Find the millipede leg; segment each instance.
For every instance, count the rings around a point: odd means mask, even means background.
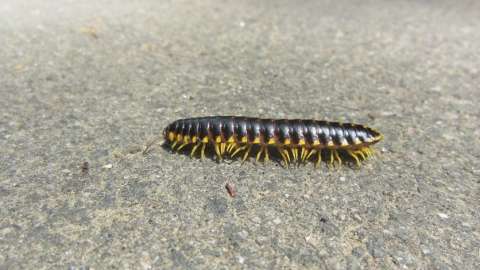
[[[287,166],[288,164],[288,163],[292,162],[291,161],[288,150],[287,149],[283,149],[283,152],[287,160]]]
[[[257,154],[256,157],[256,162],[258,162],[261,157],[261,155],[264,151],[265,150],[263,145]]]
[[[268,147],[265,147],[265,154],[264,161],[267,162],[269,161],[269,154]]]
[[[358,158],[354,152],[349,150],[347,150],[347,152],[350,156],[354,158],[356,162],[356,164],[359,168],[361,165],[361,164]]]
[[[368,147],[365,147],[364,150],[367,154],[368,157],[374,157],[374,153],[375,154],[373,149]]]
[[[284,150],[279,147],[277,147],[277,150],[280,154],[285,165],[285,167],[289,165],[288,164],[287,158],[284,153]]]
[[[329,165],[332,166],[333,166],[334,159],[333,152],[335,150],[330,150],[330,161]]]
[[[361,156],[362,158],[363,161],[364,159],[365,161],[366,157],[362,150],[358,150],[353,153],[356,154],[357,154]]]
[[[222,158],[220,150],[220,145],[219,143],[215,143],[215,151],[219,160],[222,160]]]
[[[318,157],[316,162],[315,164],[315,168],[319,166],[322,160],[321,151],[322,150],[317,150],[317,157]]]
[[[241,147],[240,147],[234,151],[234,152],[231,156],[232,158],[239,152],[247,148],[247,146],[243,146]]]
[[[235,143],[232,143],[228,144],[227,149],[227,151],[230,155],[232,151],[236,148],[236,144]]]
[[[220,146],[220,151],[221,155],[223,155],[225,151],[226,145],[226,143],[221,143]]]
[[[196,144],[192,149],[190,156],[193,157],[195,152],[200,145],[201,144]]]
[[[308,155],[307,155],[305,159],[308,160],[313,154],[317,152],[315,149],[312,149]]]
[[[337,150],[333,150],[333,154],[334,154],[336,160],[338,161],[339,167],[342,165],[342,161],[339,155]]]
[[[296,148],[292,148],[291,152],[292,150],[293,159],[296,161],[298,158],[298,149]]]
[[[248,147],[245,153],[244,154],[242,161],[242,163],[245,162],[248,157],[249,154],[251,149],[252,145],[248,145]]]
[[[203,160],[205,157],[205,153],[206,143],[202,143],[201,154],[201,159]]]
[[[178,141],[176,141],[171,145],[172,151],[175,150],[175,146],[177,145]]]
[[[190,143],[186,142],[184,143],[181,145],[179,145],[181,146],[177,148],[176,151],[178,152],[187,145]]]

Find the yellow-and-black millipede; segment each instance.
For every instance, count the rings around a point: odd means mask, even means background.
[[[268,119],[234,116],[212,116],[208,117],[188,118],[174,121],[165,128],[163,134],[167,143],[174,149],[178,151],[187,147],[191,147],[190,154],[192,158],[199,149],[200,157],[204,158],[207,145],[212,145],[218,160],[222,160],[223,156],[228,154],[232,158],[238,154],[243,154],[243,162],[248,158],[254,147],[259,149],[256,158],[257,162],[264,154],[264,161],[269,160],[269,150],[276,149],[286,165],[298,161],[304,162],[311,159],[315,161],[315,167],[322,161],[322,157],[331,164],[343,162],[340,154],[349,156],[360,166],[360,160],[364,160],[374,154],[374,150],[370,147],[383,139],[383,135],[371,128],[362,125],[346,123],[311,120],[289,119]]]

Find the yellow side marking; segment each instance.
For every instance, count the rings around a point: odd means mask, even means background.
[[[220,136],[217,136],[215,140],[216,143],[221,143],[222,140]]]
[[[275,144],[275,138],[270,138],[267,143],[267,144],[272,145],[270,144]]]
[[[284,140],[283,144],[286,145],[290,145],[291,143],[290,139],[288,138]]]
[[[230,138],[228,138],[227,142],[230,143],[236,142],[235,141],[235,140],[234,136],[230,136]]]
[[[247,136],[243,136],[241,139],[242,144],[243,143],[247,143],[248,141],[248,140]]]
[[[305,145],[305,140],[304,139],[300,139],[298,144],[302,146]]]
[[[173,141],[175,138],[176,137],[174,132],[169,132],[168,137],[169,141]]]
[[[317,146],[320,145],[320,141],[317,139],[313,142],[313,146]]]
[[[208,143],[209,141],[209,140],[208,136],[206,136],[202,139],[202,143]]]
[[[256,144],[260,144],[260,139],[261,138],[257,137],[253,139],[255,140],[251,143]]]
[[[197,141],[197,136],[192,136],[192,143],[196,143]]]

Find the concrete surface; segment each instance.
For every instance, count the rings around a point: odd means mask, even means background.
[[[480,96],[480,3],[476,1],[115,1],[81,1],[5,0],[0,3],[0,269],[148,269],[152,268],[229,269],[279,268],[288,269],[480,269]],[[181,117],[230,114],[267,117],[310,118],[349,121],[371,125],[385,133],[385,141],[376,147],[382,154],[358,170],[347,167],[337,170],[307,167],[285,169],[274,164],[258,165],[253,163],[201,161],[158,148],[143,156],[142,147],[171,121]],[[224,187],[228,181],[236,185],[238,196],[230,198]],[[89,162],[89,170],[82,169],[83,162]]]

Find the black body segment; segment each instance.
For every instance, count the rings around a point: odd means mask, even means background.
[[[267,119],[247,117],[227,116],[214,116],[210,117],[203,117],[182,119],[175,121],[167,126],[164,131],[165,138],[174,147],[180,144],[180,149],[190,144],[193,146],[192,157],[200,145],[203,157],[206,144],[213,145],[216,152],[220,159],[226,151],[233,156],[239,152],[245,151],[244,158],[248,157],[252,145],[259,145],[260,151],[257,155],[257,161],[264,152],[266,160],[269,156],[268,147],[275,147],[287,164],[290,160],[289,150],[295,159],[304,160],[315,154],[321,159],[322,151],[329,151],[331,160],[336,160],[342,163],[337,151],[344,151],[358,162],[358,157],[369,156],[373,151],[370,146],[382,140],[383,136],[378,131],[365,126],[347,123],[293,119]]]

